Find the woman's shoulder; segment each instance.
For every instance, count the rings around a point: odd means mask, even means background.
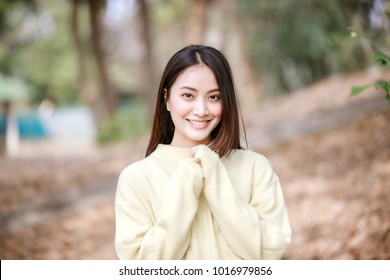
[[[140,176],[140,175],[145,173],[150,167],[151,161],[150,163],[150,158],[146,157],[147,158],[140,159],[136,161],[129,164],[123,168],[120,174],[122,175],[120,176]]]
[[[233,151],[232,152],[230,156],[229,155],[230,160],[236,161],[240,161],[256,164],[264,165],[269,166],[270,164],[269,159],[268,161],[267,157],[262,154],[249,149],[237,149]]]
[[[249,171],[254,176],[266,184],[271,181],[274,181],[277,177],[270,162],[267,157],[260,153],[247,149],[237,149],[232,153],[230,162],[227,166],[230,168],[237,168],[241,170],[243,174]]]

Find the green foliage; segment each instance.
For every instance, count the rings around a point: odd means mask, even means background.
[[[248,47],[249,52],[252,56],[259,78],[265,82],[266,92],[273,94],[280,92],[290,92],[334,73],[347,72],[365,68],[369,63],[364,48],[364,41],[349,37],[348,26],[352,25],[361,32],[371,32],[362,28],[367,25],[367,19],[371,8],[369,4],[364,1],[339,1],[325,0],[321,1],[297,0],[249,1],[236,1],[242,15],[246,31],[249,36]]]
[[[114,117],[106,120],[102,122],[98,129],[97,138],[97,142],[103,145],[118,142],[130,140],[135,138],[147,132],[148,128],[146,121],[147,119],[146,104],[140,100],[135,100],[127,103],[121,106],[118,110]]]
[[[0,73],[16,77],[27,82],[33,90],[31,101],[38,103],[47,97],[59,105],[79,103],[79,96],[77,85],[76,59],[69,30],[69,3],[61,1],[51,1],[47,0],[37,1],[17,0],[19,1],[5,1],[0,7],[0,14],[7,16],[3,19],[6,24],[0,27],[6,31],[0,50]]]
[[[352,88],[350,92],[350,96],[355,96],[361,93],[367,89],[373,87],[381,89],[385,91],[387,100],[390,104],[390,81],[378,80],[376,82],[361,86],[356,86]],[[375,62],[379,64],[381,66],[389,66],[390,62],[390,57],[379,50],[375,50],[374,54],[374,58]]]
[[[36,6],[35,0],[1,0],[0,3],[0,34],[9,30],[6,29],[13,28],[12,20],[10,19],[10,15],[14,14],[16,11],[21,9],[23,10],[27,9],[31,10],[35,10]]]
[[[385,54],[379,50],[376,50],[374,53],[374,59],[379,65],[386,66],[386,65],[390,64],[390,57]]]
[[[166,28],[170,26],[173,22],[177,24],[178,21],[185,23],[188,18],[188,7],[189,1],[173,0],[162,0],[158,1],[155,1],[152,6],[151,4],[153,19],[157,25]]]
[[[77,77],[74,54],[70,42],[60,34],[55,34],[46,40],[37,42],[28,48],[19,51],[17,56],[12,58],[12,68],[16,67],[22,69],[23,76],[37,89],[33,99],[38,102],[48,97],[59,105],[76,103],[78,100]],[[26,65],[25,61],[29,61]]]
[[[102,122],[99,127],[97,137],[97,142],[100,144],[106,144],[110,143],[115,142],[122,139],[123,135],[122,130],[117,117],[116,116]]]
[[[362,92],[368,88],[374,85],[375,84],[367,84],[369,85],[360,86],[356,86],[351,89],[350,95],[353,96],[360,94]]]

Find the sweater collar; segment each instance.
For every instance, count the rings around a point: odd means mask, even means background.
[[[191,157],[190,156],[191,148],[176,147],[166,144],[158,144],[157,148],[155,150],[151,155],[152,156],[159,158],[167,159],[172,160],[180,160]]]

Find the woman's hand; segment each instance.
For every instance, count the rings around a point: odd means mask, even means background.
[[[201,144],[201,145],[196,146],[191,149],[191,155],[197,163],[201,164],[202,168],[211,168],[216,166],[219,160],[219,158],[218,154],[213,151],[209,148],[209,146]]]
[[[196,154],[200,147],[204,146],[210,148],[211,143],[207,144],[209,145],[202,144],[195,146],[191,148],[190,156],[193,158],[195,158],[195,154]]]
[[[198,145],[196,146],[192,148],[191,147],[191,151],[190,154],[192,158],[194,158],[196,153],[198,150],[202,145]]]

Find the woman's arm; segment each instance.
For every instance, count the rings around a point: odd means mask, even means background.
[[[123,171],[119,179],[116,200],[116,238],[115,243],[118,257],[121,259],[182,259],[189,245],[191,225],[198,208],[198,198],[203,186],[203,172],[199,165],[195,163],[194,159],[189,158],[181,161],[171,178],[170,178],[161,195],[161,210],[155,218],[147,197],[147,181],[140,174],[137,170],[128,169]],[[150,172],[151,176],[157,175]],[[133,187],[137,184],[137,188]]]
[[[273,172],[271,167],[266,159],[260,156],[256,161],[252,175],[252,170],[248,170],[248,174],[241,174],[244,176],[253,176],[252,196],[249,203],[244,200],[237,192],[235,188],[239,188],[241,186],[233,186],[231,182],[224,166],[216,153],[212,151],[206,146],[200,146],[195,154],[195,158],[200,160],[204,175],[205,186],[204,187],[204,194],[218,226],[230,247],[233,252],[243,259],[280,259],[291,239],[291,230],[284,202],[282,191],[277,177]]]

